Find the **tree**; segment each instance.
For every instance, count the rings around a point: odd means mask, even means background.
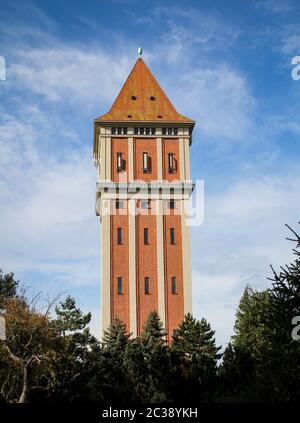
[[[293,253],[296,258],[292,263],[281,267],[279,272],[276,272],[272,265],[273,277],[269,278],[273,283],[273,287],[271,291],[271,298],[272,314],[274,317],[274,332],[273,353],[276,358],[275,363],[281,364],[273,370],[273,381],[275,382],[276,396],[282,400],[300,400],[300,342],[292,338],[293,323],[293,319],[300,316],[300,236],[293,229],[286,225],[295,237],[287,239],[296,244]]]
[[[5,310],[4,315],[6,323],[7,338],[5,342],[1,342],[0,356],[5,364],[6,372],[6,376],[1,382],[1,393],[7,402],[18,402],[23,403],[28,401],[28,396],[30,392],[38,387],[40,370],[36,371],[37,368],[44,368],[51,355],[51,348],[56,338],[56,334],[49,317],[49,308],[43,313],[37,310],[36,305],[36,298],[30,303],[23,294],[17,297],[7,298],[5,301]]]
[[[254,291],[250,286],[247,286],[240,301],[238,309],[236,313],[236,319],[234,327],[235,335],[232,337],[234,346],[247,351],[252,356],[257,358],[261,355],[264,355],[270,351],[273,333],[273,317],[271,310],[271,304],[270,300],[271,294],[270,290],[266,290],[261,292]]]
[[[144,323],[142,333],[140,337],[130,342],[125,350],[124,363],[130,382],[133,388],[135,402],[164,402],[169,399],[168,386],[168,381],[170,378],[170,365],[168,353],[168,349],[166,345],[166,332],[157,312],[155,311],[149,313],[147,319]]]
[[[88,325],[91,319],[91,313],[84,314],[80,309],[76,307],[76,300],[69,296],[55,308],[56,316],[52,323],[59,336],[55,346],[55,352],[52,363],[52,369],[56,377],[56,383],[53,390],[54,394],[53,400],[63,399],[66,401],[74,401],[79,399],[83,380],[85,375],[88,371],[88,364],[91,359],[92,351],[98,347],[98,343],[95,337],[91,335]]]
[[[299,362],[300,352],[300,343],[292,338],[292,318],[300,314],[300,264],[299,255],[300,239],[296,232],[292,231],[295,237],[292,241],[296,241],[296,247],[293,251],[297,259],[292,263],[281,268],[280,272],[276,272],[272,266],[273,275],[272,280],[272,288],[261,292],[254,291],[250,287],[246,287],[237,311],[235,326],[235,334],[232,338],[233,342],[233,355],[229,358],[229,351],[220,371],[220,373],[231,379],[231,386],[235,387],[229,395],[236,393],[238,398],[246,398],[251,401],[294,401],[300,399],[300,366]],[[240,374],[242,374],[245,382],[241,383]]]
[[[16,293],[19,282],[14,279],[14,273],[4,274],[1,268],[0,271],[0,311],[5,305],[5,301],[10,298],[16,297]]]
[[[88,400],[99,403],[111,403],[130,402],[133,395],[133,390],[128,381],[128,377],[124,363],[124,357],[125,351],[130,341],[130,336],[127,332],[126,325],[120,319],[115,318],[108,328],[104,333],[100,348],[93,349],[91,353],[87,364],[88,370],[86,376],[86,381],[85,390],[88,389]]]
[[[165,336],[166,338],[166,332],[158,314],[156,311],[150,312],[146,321],[143,325],[143,328],[141,336],[141,340],[146,349],[150,349],[157,345],[162,345],[166,343]]]
[[[214,335],[215,333],[206,319],[196,320],[189,312],[179,326],[177,334],[173,341],[172,350],[179,355],[181,366],[181,372],[182,384],[184,384],[183,397],[179,392],[178,399],[182,400],[208,401],[213,399],[214,391],[216,386],[217,370],[217,361],[221,356],[219,353],[220,347],[216,346]]]
[[[218,371],[218,379],[217,400],[223,402],[248,402],[252,400],[254,396],[253,393],[253,382],[255,378],[255,372],[254,361],[248,352],[243,349],[236,346],[235,347],[230,341],[223,354],[223,359]]]
[[[63,337],[65,337],[67,333],[71,334],[85,329],[91,320],[91,312],[84,315],[80,309],[76,307],[76,303],[75,299],[69,296],[58,306],[56,306],[55,311],[57,317],[55,323],[58,330],[62,333]]]
[[[104,331],[104,335],[102,341],[102,345],[104,349],[108,350],[113,353],[118,357],[123,354],[126,347],[129,342],[130,334],[127,333],[126,325],[118,318],[116,317],[110,325],[108,329]]]

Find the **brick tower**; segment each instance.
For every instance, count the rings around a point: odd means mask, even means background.
[[[178,113],[142,59],[139,58],[108,113],[96,119],[94,126],[94,157],[98,172],[96,195],[96,213],[100,215],[101,227],[101,315],[102,331],[108,327],[114,317],[118,316],[135,336],[141,333],[143,323],[151,311],[157,310],[168,334],[169,342],[176,333],[176,329],[186,313],[192,311],[189,229],[186,223],[187,204],[193,188],[190,178],[190,166],[189,153],[192,132],[195,122]]]

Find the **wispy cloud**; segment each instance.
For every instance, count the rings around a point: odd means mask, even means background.
[[[250,180],[245,179],[231,185],[222,193],[215,195],[207,194],[205,198],[205,217],[203,226],[192,230],[193,288],[194,310],[199,315],[205,315],[213,324],[217,331],[218,342],[224,343],[232,334],[236,308],[245,286],[249,284],[256,289],[260,289],[271,286],[267,278],[270,274],[269,264],[279,267],[292,259],[291,246],[285,239],[287,232],[284,224],[288,223],[296,228],[299,217],[299,210],[295,206],[300,203],[299,178],[295,178],[292,169],[290,174],[286,174],[279,177],[268,177]]]
[[[293,1],[291,0],[265,0],[261,1],[254,1],[254,6],[259,9],[262,10],[272,13],[278,14],[279,13],[291,12],[293,9]]]
[[[177,85],[175,91],[182,106],[187,113],[198,121],[205,135],[217,137],[222,141],[227,138],[234,140],[239,140],[244,139],[251,129],[252,124],[252,120],[255,104],[255,100],[251,93],[245,78],[236,71],[225,65],[215,66],[195,69],[190,72],[183,75],[180,84]]]
[[[5,269],[40,281],[42,287],[51,288],[52,292],[67,291],[78,295],[79,303],[94,310],[97,315],[93,322],[94,331],[98,330],[99,294],[99,223],[94,214],[95,171],[91,161],[92,119],[107,110],[128,74],[134,62],[137,38],[135,33],[117,31],[112,49],[97,32],[99,25],[96,18],[84,14],[76,19],[76,25],[87,25],[94,38],[76,40],[60,35],[56,23],[34,8],[25,12],[34,15],[34,21],[30,26],[20,18],[2,22],[1,29],[6,48],[10,53],[8,64],[8,79],[0,88],[6,99],[1,106],[0,139],[0,240],[1,262]],[[212,189],[212,178],[207,181],[204,225],[191,231],[192,246],[194,314],[208,318],[216,329],[218,342],[224,345],[232,333],[235,309],[244,286],[248,283],[259,289],[265,287],[269,263],[281,264],[290,257],[289,245],[284,239],[284,223],[296,224],[299,200],[299,180],[296,166],[289,164],[289,169],[278,166],[280,154],[274,142],[275,135],[287,132],[299,135],[298,120],[287,113],[279,118],[279,113],[268,110],[261,115],[261,126],[257,118],[259,105],[247,69],[240,65],[237,46],[247,30],[216,13],[205,12],[199,7],[152,7],[141,14],[121,1],[122,8],[135,17],[130,24],[138,31],[152,35],[146,38],[145,60],[179,111],[197,120],[197,124],[191,158],[194,169],[193,178],[197,178],[205,164],[196,142],[200,134],[202,151],[215,150],[220,157],[208,164],[211,173],[218,182]],[[298,52],[299,32],[295,25],[290,25],[275,34],[276,29],[271,28],[270,38],[285,57]],[[281,16],[286,2],[267,1],[264,11]],[[268,34],[268,28],[254,26],[251,34],[264,30]],[[255,136],[258,140],[251,151],[246,147]],[[235,155],[235,169],[231,168],[231,155]],[[244,40],[241,62],[246,59]],[[222,145],[231,146],[226,152]],[[222,169],[217,166],[226,163]]]

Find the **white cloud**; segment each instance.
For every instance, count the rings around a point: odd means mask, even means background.
[[[291,1],[285,0],[264,0],[262,1],[258,1],[254,2],[255,7],[261,10],[264,10],[273,13],[282,13],[289,12],[293,10],[293,7]]]
[[[300,34],[298,29],[297,32],[294,32],[286,35],[282,37],[281,44],[281,52],[287,55],[299,55],[300,49]]]
[[[101,102],[111,101],[113,95],[116,95],[121,82],[125,80],[131,65],[128,58],[123,55],[114,57],[99,48],[73,47],[63,44],[57,43],[51,47],[31,49],[26,49],[22,52],[19,52],[14,63],[9,66],[8,73],[12,82],[16,82],[20,86],[45,97],[47,101],[60,102],[66,101],[70,104],[75,103],[75,107],[84,104],[84,108],[90,108],[98,104],[100,109]]]
[[[198,123],[206,135],[216,137],[221,141],[227,138],[239,140],[246,137],[252,126],[252,119],[255,103],[245,79],[237,72],[225,65],[211,67],[194,69],[188,73],[184,74],[175,89],[175,94],[179,100],[179,105],[189,117],[193,117]]]
[[[271,275],[269,263],[277,267],[293,260],[291,249],[294,247],[284,237],[290,234],[283,224],[288,223],[297,230],[299,215],[300,191],[299,193],[300,179],[294,177],[292,172],[281,177],[266,177],[262,179],[242,180],[231,186],[225,192],[212,195],[205,195],[205,218],[203,226],[197,229],[191,228],[193,275],[193,290],[194,312],[198,317],[205,316],[216,330],[217,341],[224,345],[232,334],[236,308],[245,286],[250,283],[255,289],[263,289],[270,286],[270,282],[266,278]]]
[[[94,214],[95,173],[92,166],[90,149],[79,147],[77,129],[85,109],[101,110],[101,102],[110,105],[132,67],[132,61],[117,47],[113,53],[107,53],[101,46],[71,45],[60,43],[52,37],[46,37],[45,46],[32,49],[28,45],[16,52],[15,60],[10,64],[7,84],[14,94],[21,89],[25,96],[34,97],[35,103],[27,105],[18,104],[14,116],[3,113],[0,131],[0,202],[1,209],[0,232],[1,265],[5,263],[5,270],[41,274],[60,292],[78,288],[79,300],[86,285],[95,286],[99,283],[99,259],[100,255],[98,221]],[[222,193],[206,195],[206,211],[204,225],[198,229],[192,228],[193,292],[195,315],[207,317],[217,331],[217,340],[224,345],[231,335],[236,306],[246,284],[251,283],[256,289],[265,287],[269,263],[282,264],[290,258],[289,244],[284,240],[284,223],[296,224],[299,199],[299,180],[292,173],[281,178],[272,175],[261,180],[241,180]],[[181,18],[191,20],[193,27],[190,32],[185,25],[175,25],[173,20],[168,22],[168,28],[156,38],[146,53],[161,73],[166,92],[171,95],[178,110],[197,120],[206,139],[211,136],[222,141],[226,139],[244,140],[254,127],[252,117],[256,104],[245,76],[227,64],[215,64],[216,58],[208,55],[208,50],[216,49],[222,41],[228,46],[239,34],[228,27],[225,32],[221,20],[191,15],[187,9],[177,21],[182,23]],[[94,332],[99,328],[97,298],[91,307],[96,313],[93,322]],[[59,115],[67,104],[72,113],[72,120]],[[45,148],[52,141],[60,146],[57,151]],[[204,61],[195,46],[206,52]],[[67,139],[77,143],[74,149],[67,143]],[[37,33],[41,41],[44,35],[41,31]],[[292,127],[296,133],[299,127]]]
[[[94,195],[95,177],[90,152],[86,147],[76,151],[63,152],[61,156],[55,156],[54,153],[46,155],[40,140],[47,130],[42,124],[44,117],[38,113],[36,122],[19,119],[6,115],[0,127],[1,136],[0,141],[1,173],[0,194],[1,213],[0,228],[1,235],[0,246],[2,263],[9,271],[9,266],[16,271],[23,267],[48,273],[50,265],[58,272],[57,279],[63,279],[69,283],[80,284],[95,282],[90,273],[90,262],[92,257],[96,258],[93,273],[94,278],[97,265],[98,247],[97,228],[97,220],[94,213]]]

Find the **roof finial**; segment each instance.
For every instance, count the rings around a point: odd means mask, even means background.
[[[138,52],[139,58],[141,58],[143,51],[142,47],[138,47]]]

